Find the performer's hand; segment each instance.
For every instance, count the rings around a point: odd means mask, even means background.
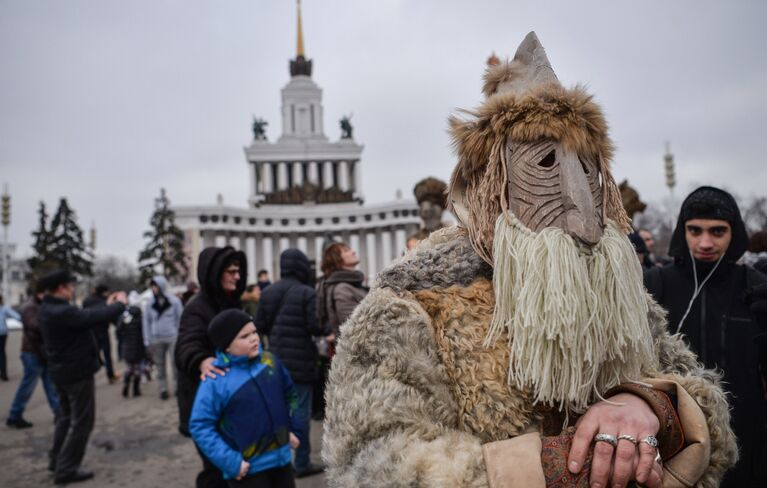
[[[590,407],[576,424],[576,430],[568,460],[568,469],[573,473],[579,472],[583,466],[589,448],[594,443],[594,450],[590,478],[591,486],[601,488],[608,486],[608,480],[612,481],[612,487],[625,487],[631,478],[651,488],[661,488],[662,472],[659,465],[654,460],[658,450],[641,441],[648,436],[655,436],[659,429],[659,420],[648,405],[639,397],[626,393],[622,393],[609,398],[610,403],[602,401]],[[639,443],[635,446],[631,441],[623,439],[618,441],[617,448],[604,441],[594,442],[594,437],[599,433],[608,434],[617,437],[621,435],[633,436]]]
[[[300,441],[296,435],[291,432],[290,434],[289,432],[289,443],[291,448],[293,449],[297,449],[300,445]]]
[[[215,379],[216,375],[221,376],[225,376],[225,371],[212,365],[215,359],[214,357],[208,357],[201,362],[200,367],[200,373],[201,371],[200,380],[205,381],[207,377]]]
[[[247,461],[243,460],[242,460],[239,474],[235,479],[237,480],[241,480],[247,475],[250,465]]]

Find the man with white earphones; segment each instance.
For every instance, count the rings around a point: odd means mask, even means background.
[[[645,285],[658,303],[667,310],[670,333],[682,333],[689,346],[706,368],[718,370],[731,397],[732,415],[731,424],[738,439],[740,459],[736,466],[726,475],[721,486],[767,486],[767,308],[767,277],[752,268],[736,264],[748,247],[748,235],[736,202],[730,194],[718,188],[704,186],[693,191],[683,202],[668,254],[674,258],[674,262],[662,268],[649,269],[645,274]]]

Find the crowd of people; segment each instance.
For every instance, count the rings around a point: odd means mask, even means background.
[[[256,283],[246,285],[246,255],[230,247],[205,249],[199,256],[198,281],[178,296],[172,292],[165,276],[154,276],[141,294],[134,290],[112,292],[101,283],[83,300],[81,309],[72,304],[78,278],[62,268],[43,277],[19,312],[0,303],[0,331],[4,340],[7,334],[6,317],[23,321],[22,361],[24,372],[5,424],[20,429],[34,427],[22,415],[38,381],[42,380],[56,425],[48,464],[57,485],[91,479],[94,473],[80,469],[95,417],[95,373],[103,364],[109,385],[123,380],[122,396],[126,398],[141,396],[141,384],[155,377],[161,400],[177,395],[180,433],[195,440],[204,467],[196,479],[197,486],[259,486],[269,478],[274,486],[293,486],[293,479],[324,472],[324,466],[311,463],[310,418],[323,418],[323,387],[341,325],[367,293],[357,254],[342,242],[326,246],[321,266],[325,273],[317,284],[307,256],[299,249],[288,249],[280,256],[281,278],[272,285],[266,270],[259,271]],[[121,374],[112,358],[111,325],[117,340],[116,351],[125,368]],[[8,380],[4,354],[1,358],[2,378]],[[219,429],[221,418],[227,418],[228,429]],[[233,451],[243,462],[232,462]]]
[[[94,375],[103,364],[110,385],[122,379],[124,398],[141,396],[141,384],[156,374],[158,396],[163,400],[177,396],[180,434],[193,438],[203,466],[195,481],[198,487],[251,486],[292,487],[295,479],[320,473],[327,467],[311,462],[310,419],[323,420],[325,413],[326,386],[344,324],[369,292],[356,252],[343,242],[328,242],[323,251],[319,279],[314,276],[312,264],[300,249],[288,249],[280,255],[280,278],[272,284],[265,269],[259,272],[256,283],[248,284],[246,255],[231,247],[208,247],[199,255],[196,285],[176,297],[166,278],[158,274],[147,283],[145,293],[110,291],[105,285],[98,285],[79,307],[72,304],[77,278],[66,270],[57,270],[42,278],[18,312],[0,302],[0,378],[7,381],[5,346],[8,317],[23,321],[21,356],[24,371],[6,421],[9,428],[31,428],[22,413],[40,379],[56,423],[48,463],[57,485],[91,479],[94,474],[81,468],[96,412]],[[767,276],[763,272],[767,263],[764,231],[748,235],[736,202],[726,191],[702,186],[684,199],[667,257],[658,254],[651,231],[645,228],[628,235],[644,272],[645,288],[668,315],[668,334],[680,334],[699,362],[714,375],[720,374],[730,402],[732,429],[738,440],[739,461],[725,476],[722,486],[751,486],[767,477]],[[126,365],[123,373],[118,372],[113,361],[110,328],[114,324],[118,357]]]
[[[205,249],[199,256],[198,286],[186,296],[173,294],[165,277],[157,275],[147,283],[147,292],[110,292],[106,286],[98,285],[79,308],[71,304],[77,277],[62,269],[43,277],[18,312],[0,302],[0,338],[7,335],[7,317],[23,321],[21,356],[24,371],[5,424],[15,428],[32,428],[22,413],[40,379],[55,421],[49,467],[57,484],[90,479],[94,473],[80,469],[96,414],[94,373],[103,365],[110,385],[123,378],[123,397],[141,396],[141,382],[156,373],[158,396],[165,401],[175,392],[179,411],[179,432],[194,439],[204,468],[195,479],[198,487],[235,486],[294,486],[294,478],[324,472],[325,465],[311,463],[310,418],[321,420],[325,414],[325,387],[343,325],[367,295],[366,277],[358,269],[359,257],[346,243],[330,242],[323,251],[320,278],[316,281],[308,257],[299,249],[288,249],[280,255],[280,278],[272,285],[265,270],[259,271],[257,283],[247,284],[245,254],[230,247]],[[753,480],[764,479],[767,423],[767,276],[757,271],[765,266],[764,232],[748,236],[735,200],[727,193],[714,187],[703,187],[691,193],[683,203],[667,257],[657,255],[651,232],[645,228],[629,236],[644,271],[646,289],[668,314],[669,334],[680,333],[704,367],[721,373],[733,408],[731,424],[739,443],[739,462],[725,477],[726,486],[748,486]],[[110,340],[110,324],[114,324],[118,355],[125,365],[123,374],[115,370]],[[0,358],[0,378],[7,380],[4,340]]]

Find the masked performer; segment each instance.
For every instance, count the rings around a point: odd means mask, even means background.
[[[716,374],[703,368],[679,337],[667,333],[663,312],[644,291],[640,266],[626,234],[630,226],[608,164],[613,153],[602,111],[582,88],[565,89],[560,85],[534,32],[528,34],[512,61],[488,68],[485,78],[485,102],[465,119],[451,119],[451,130],[459,161],[449,185],[449,202],[462,225],[438,230],[399,261],[380,273],[375,287],[344,326],[329,380],[324,452],[330,486],[504,487],[513,486],[625,486],[633,479],[647,486],[715,486],[737,456],[726,399]]]

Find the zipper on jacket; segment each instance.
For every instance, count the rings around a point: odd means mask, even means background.
[[[726,313],[722,316],[722,320],[720,332],[720,365],[719,365],[722,370],[725,370],[726,366],[726,332],[728,320],[728,313]]]

